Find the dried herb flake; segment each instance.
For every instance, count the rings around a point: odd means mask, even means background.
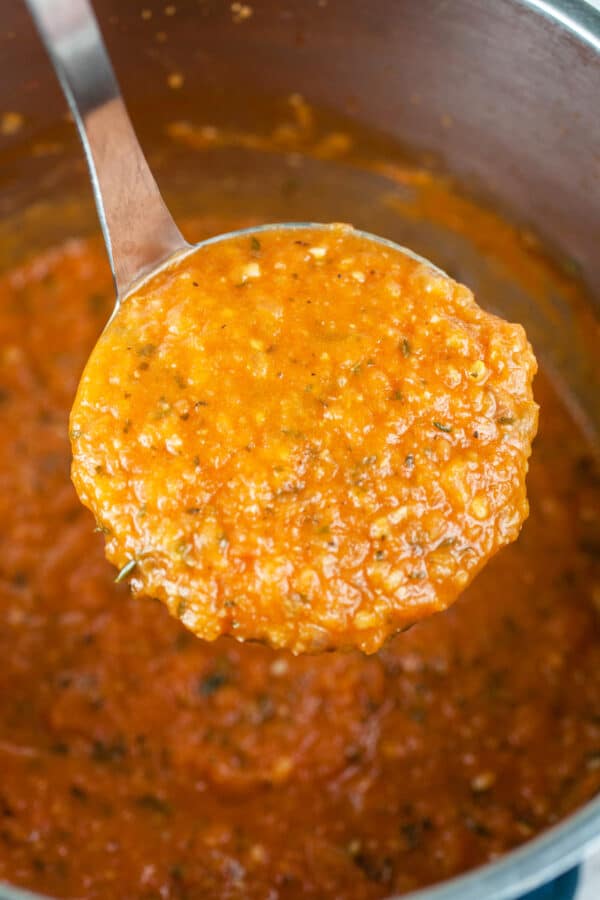
[[[137,559],[131,559],[121,568],[114,580],[115,583],[119,583],[126,579],[131,573],[138,563]]]

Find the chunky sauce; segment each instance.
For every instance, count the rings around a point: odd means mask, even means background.
[[[600,789],[600,663],[598,574],[600,482],[589,448],[543,373],[535,380],[542,421],[527,483],[532,513],[518,541],[495,557],[450,610],[419,625],[369,658],[355,652],[303,657],[224,639],[209,644],[196,639],[158,603],[132,596],[126,584],[116,585],[91,514],[82,507],[69,480],[68,414],[83,365],[110,312],[113,292],[101,247],[78,241],[40,257],[0,279],[0,513],[0,609],[0,878],[63,898],[300,898],[379,898],[442,879],[501,854],[567,814]],[[232,224],[211,222],[212,233]]]
[[[301,652],[353,646],[374,653],[389,635],[450,604],[494,552],[517,536],[526,513],[525,474],[538,415],[530,384],[537,365],[523,330],[480,309],[469,290],[416,258],[366,238],[347,225],[324,228],[273,228],[211,242],[156,275],[125,299],[98,343],[84,372],[71,417],[75,486],[107,537],[108,555],[135,590],[166,601],[172,613],[205,640],[228,634]]]

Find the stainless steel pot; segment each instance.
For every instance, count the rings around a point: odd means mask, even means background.
[[[543,335],[549,367],[561,370],[573,406],[592,433],[600,431],[597,351],[586,349],[573,318],[560,297],[553,298],[565,328],[557,329],[547,311],[533,310],[519,292],[500,282],[471,248],[444,233],[375,213],[366,198],[383,189],[381,182],[321,161],[306,161],[302,198],[284,197],[271,189],[290,161],[239,151],[208,152],[200,158],[165,140],[166,122],[181,119],[260,130],[272,121],[282,97],[300,90],[308,102],[355,120],[447,168],[469,188],[539,233],[549,246],[575,263],[592,291],[600,298],[600,13],[582,0],[453,0],[253,0],[251,17],[236,16],[227,0],[174,0],[173,7],[151,0],[142,5],[109,0],[95,2],[132,114],[174,209],[184,210],[187,202],[208,205],[215,192],[226,192],[232,211],[249,213],[260,193],[264,214],[275,220],[289,218],[346,218],[415,247],[483,292],[493,306],[511,307],[534,335]],[[26,224],[29,238],[42,244],[49,239],[45,214],[59,197],[68,213],[55,224],[50,240],[93,225],[90,193],[74,132],[64,121],[64,103],[23,7],[14,2],[4,9],[0,31],[1,113],[17,113],[0,136],[0,238],[20,252],[18,230]],[[600,845],[600,797],[567,820],[496,863],[412,896],[421,900],[508,900],[522,895],[578,864]],[[31,896],[0,886],[0,898]],[[69,208],[68,198],[84,195],[88,202]],[[234,171],[244,173],[242,180],[231,180]]]

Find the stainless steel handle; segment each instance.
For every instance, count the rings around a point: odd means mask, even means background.
[[[114,278],[117,297],[123,297],[134,282],[176,252],[188,247],[167,208],[145,158],[128,115],[95,15],[88,0],[25,0],[53,64],[78,129],[90,171],[96,204]]]

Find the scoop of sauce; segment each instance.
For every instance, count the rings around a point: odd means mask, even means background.
[[[468,289],[392,247],[369,241],[346,225],[325,229],[274,229],[212,242],[156,275],[125,300],[95,348],[82,379],[71,416],[74,485],[107,537],[107,555],[136,591],[158,598],[195,633],[208,641],[228,633],[241,640],[258,639],[297,653],[352,646],[374,653],[389,635],[450,604],[495,551],[516,537],[528,510],[524,479],[538,415],[530,384],[537,365],[523,330],[481,310]]]

